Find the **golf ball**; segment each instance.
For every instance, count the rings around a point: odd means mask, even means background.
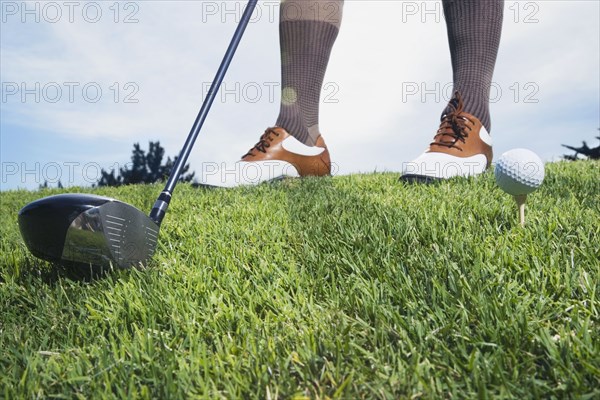
[[[520,148],[507,151],[497,160],[495,167],[495,176],[496,182],[501,189],[511,195],[526,195],[534,191],[542,184],[544,177],[544,165],[539,156],[530,150]]]

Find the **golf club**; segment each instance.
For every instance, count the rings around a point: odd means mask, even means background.
[[[85,267],[94,266],[127,268],[144,262],[152,256],[156,248],[160,226],[168,207],[174,190],[194,144],[212,104],[256,5],[257,0],[249,0],[201,108],[182,149],[174,165],[165,187],[154,204],[149,216],[132,206],[111,198],[87,194],[64,194],[46,197],[30,203],[21,209],[18,216],[18,221],[22,237],[31,253],[38,258],[72,267]]]

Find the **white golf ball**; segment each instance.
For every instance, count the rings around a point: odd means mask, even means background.
[[[511,195],[526,195],[536,190],[542,184],[544,177],[544,164],[538,155],[531,151],[526,149],[519,148],[510,150],[501,155],[497,161],[495,167],[495,176],[496,182],[501,189]]]

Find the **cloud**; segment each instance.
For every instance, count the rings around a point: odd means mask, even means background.
[[[2,123],[48,133],[48,149],[55,145],[54,138],[113,142],[112,150],[100,156],[94,147],[80,157],[128,160],[131,144],[136,141],[160,140],[170,154],[176,154],[189,130],[233,32],[244,2],[184,1],[123,2],[97,2],[103,15],[95,24],[86,21],[82,2],[69,22],[66,8],[59,22],[33,21],[30,15],[3,15],[2,34],[2,84],[15,83],[29,90],[39,82],[42,99],[37,103],[31,94],[16,93],[2,102]],[[451,78],[450,59],[440,2],[363,1],[346,1],[340,34],[327,72],[321,110],[321,128],[342,173],[388,169],[399,170],[402,163],[417,155],[428,143],[436,129]],[[599,59],[599,3],[586,1],[506,2],[503,36],[494,79],[501,91],[501,97],[491,105],[497,152],[512,147],[530,147],[548,160],[561,152],[560,143],[592,138],[598,125]],[[214,105],[191,158],[192,168],[203,161],[233,160],[245,152],[277,117],[279,96],[278,2],[265,0],[248,28],[225,80],[225,87]],[[63,92],[59,102],[47,102],[56,89],[52,84],[57,84]],[[68,91],[73,82],[78,83],[69,102]],[[98,86],[103,93],[98,101],[92,95]],[[46,2],[27,2],[31,10]],[[409,96],[408,87],[420,90]],[[551,116],[561,114],[559,123]],[[538,102],[524,102],[527,96]],[[134,23],[123,23],[127,17]],[[118,3],[118,16],[113,8]]]

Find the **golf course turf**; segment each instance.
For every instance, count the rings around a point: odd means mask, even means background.
[[[178,186],[162,226],[156,255],[146,267],[115,271],[94,279],[36,259],[28,253],[18,231],[17,212],[31,200],[53,194],[79,191],[117,198],[148,211],[162,185],[1,192],[0,213],[0,398],[263,398],[342,398],[346,399],[449,398],[600,398],[600,162],[580,161],[547,164],[545,184],[528,198],[526,227],[520,227],[514,201],[496,186],[491,172],[474,179],[457,179],[430,185],[399,184],[397,172],[291,180],[232,190],[195,188],[184,183]]]

